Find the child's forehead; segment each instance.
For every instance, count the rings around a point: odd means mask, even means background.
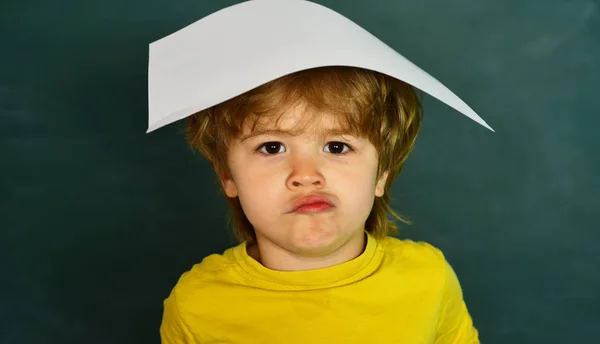
[[[347,122],[347,118],[322,110],[312,109],[301,106],[297,106],[276,114],[265,114],[261,115],[251,114],[244,122],[241,134],[253,136],[268,132],[275,132],[286,133],[291,135],[316,134],[350,134],[352,130]]]

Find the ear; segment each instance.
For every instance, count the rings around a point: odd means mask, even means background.
[[[386,183],[389,173],[388,171],[385,171],[377,181],[375,189],[375,195],[376,197],[380,197],[384,195],[384,192]]]
[[[233,198],[238,196],[237,186],[232,178],[225,178],[221,180],[221,182],[222,186],[225,193],[228,197]]]

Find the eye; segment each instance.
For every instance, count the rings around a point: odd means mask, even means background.
[[[283,144],[279,142],[267,142],[259,146],[258,150],[262,153],[267,155],[271,155],[284,152],[285,150]]]
[[[326,144],[325,149],[326,147],[326,151],[328,151],[327,148],[329,148],[329,152],[336,155],[341,154],[347,153],[350,149],[350,147],[346,144],[342,142],[337,142],[333,141],[335,142],[330,142]]]

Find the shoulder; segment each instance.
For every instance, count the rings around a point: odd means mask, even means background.
[[[384,263],[388,265],[388,269],[395,271],[400,271],[439,288],[444,297],[457,298],[462,297],[462,292],[459,280],[453,268],[442,251],[438,248],[427,242],[397,239],[393,237],[389,237],[382,241],[382,247],[384,251]]]
[[[198,309],[197,305],[206,304],[207,298],[210,299],[218,288],[214,287],[234,277],[234,261],[231,253],[232,247],[221,254],[212,254],[202,259],[200,263],[195,264],[187,271],[183,272],[176,284],[172,290],[172,296],[176,301],[180,309],[184,314],[187,310]]]
[[[227,276],[227,270],[231,270],[230,255],[230,249],[223,254],[215,254],[207,256],[199,263],[194,265],[180,276],[164,303],[163,317],[160,330],[162,341],[167,343],[196,342],[196,338],[200,338],[201,327],[210,317],[210,312],[215,306],[215,286]]]
[[[442,266],[446,264],[446,259],[442,251],[438,248],[429,243],[422,241],[415,241],[407,239],[400,239],[388,236],[381,241],[381,247],[387,257],[396,260],[401,261],[405,264],[410,263],[420,265]]]
[[[455,272],[440,249],[427,242],[418,242],[410,240],[403,240],[392,237],[388,237],[381,241],[381,247],[384,251],[384,262],[388,271],[394,276],[399,276],[398,280],[403,282],[398,285],[405,285],[411,290],[413,298],[418,299],[421,303],[428,299],[436,319],[436,343],[479,343],[478,334],[464,300],[461,285]]]
[[[380,248],[383,252],[383,257],[382,264],[384,269],[403,276],[403,278],[408,278],[438,287],[443,288],[448,278],[449,265],[444,254],[440,249],[429,243],[421,241],[416,241],[405,239],[400,239],[393,237],[387,237],[381,241]]]

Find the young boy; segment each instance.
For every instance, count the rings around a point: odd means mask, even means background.
[[[164,303],[164,312],[160,331],[162,343],[479,343],[478,335],[465,304],[458,279],[440,251],[427,243],[398,239],[389,235],[399,233],[387,214],[402,220],[390,207],[390,188],[413,147],[421,122],[421,106],[412,86],[389,75],[357,66],[328,66],[304,69],[283,75],[241,94],[192,114],[187,120],[187,137],[190,145],[202,153],[213,168],[232,212],[233,230],[240,243],[220,254],[210,255],[183,274]]]
[[[233,213],[233,229],[242,243],[220,255],[211,255],[183,275],[166,301],[161,333],[164,343],[478,343],[477,335],[463,301],[457,278],[439,250],[427,244],[400,240],[386,235],[396,233],[396,228],[388,219],[390,187],[412,147],[420,125],[420,103],[409,85],[377,73],[349,67],[326,67],[299,72],[282,78],[188,118],[188,141],[206,156],[219,178]]]

